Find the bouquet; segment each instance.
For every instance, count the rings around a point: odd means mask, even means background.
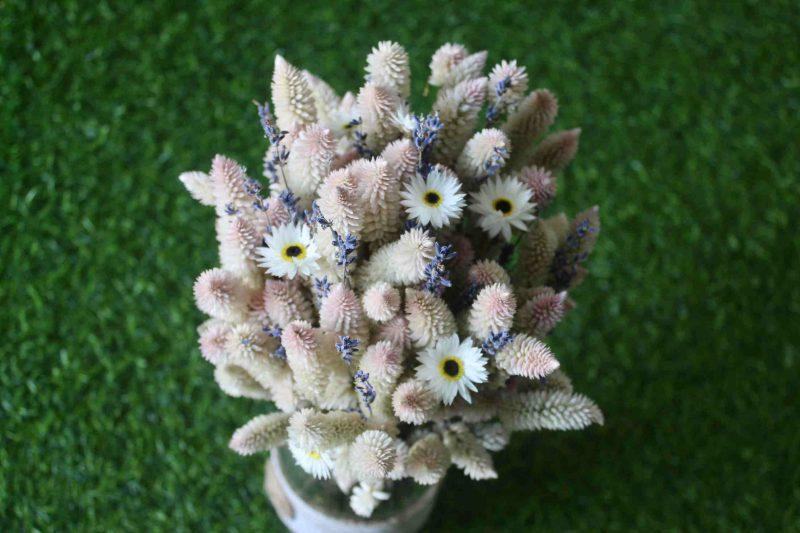
[[[273,402],[277,410],[253,418],[234,433],[229,447],[244,456],[287,445],[297,464],[314,478],[335,480],[355,513],[366,518],[391,495],[393,483],[406,477],[421,485],[437,484],[452,465],[474,480],[496,478],[491,453],[503,449],[514,431],[581,429],[604,419],[594,402],[577,393],[544,339],[574,305],[568,293],[586,277],[585,262],[599,234],[598,207],[591,207],[571,219],[564,214],[543,217],[557,190],[558,175],[578,151],[579,128],[545,135],[557,115],[557,98],[547,89],[528,91],[529,75],[516,61],[502,61],[483,76],[487,52],[470,53],[463,45],[445,44],[432,56],[428,84],[439,89],[429,114],[415,114],[409,109],[410,71],[407,52],[395,42],[381,42],[367,57],[365,82],[357,92],[338,95],[326,82],[276,56],[271,85],[272,104],[255,104],[267,144],[262,179],[252,178],[238,162],[217,154],[209,172],[186,172],[179,177],[194,198],[215,210],[220,266],[202,272],[193,286],[196,304],[209,318],[198,329],[201,355],[214,366],[214,377],[225,394]]]

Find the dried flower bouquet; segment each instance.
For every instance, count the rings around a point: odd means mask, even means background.
[[[216,382],[229,395],[274,402],[278,411],[257,416],[235,432],[229,446],[244,456],[286,445],[300,467],[316,478],[334,478],[356,514],[367,518],[391,493],[392,481],[409,478],[422,485],[437,484],[452,464],[476,481],[497,477],[490,452],[502,450],[513,431],[581,429],[604,420],[594,402],[576,392],[544,338],[574,305],[567,293],[585,277],[584,263],[600,231],[597,206],[569,218],[563,214],[541,217],[556,193],[557,175],[576,155],[579,128],[543,136],[557,116],[557,99],[546,88],[528,92],[528,73],[514,61],[501,61],[484,77],[487,52],[469,53],[463,45],[445,44],[431,58],[429,84],[439,89],[430,115],[415,115],[409,110],[410,72],[407,52],[397,43],[382,42],[367,56],[366,81],[356,94],[339,95],[324,81],[276,56],[271,88],[273,106],[258,104],[259,119],[268,142],[262,180],[251,178],[239,163],[217,154],[209,172],[185,172],[179,178],[197,201],[214,208],[221,266],[201,273],[193,287],[197,307],[210,317],[199,328],[200,353],[213,365]]]

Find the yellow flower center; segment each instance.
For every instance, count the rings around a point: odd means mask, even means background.
[[[464,373],[464,368],[462,359],[452,355],[442,358],[439,364],[439,371],[442,377],[450,381],[456,381],[460,380]]]
[[[308,453],[308,455],[309,457],[315,460],[319,460],[321,457],[320,453],[316,451],[312,451]]]
[[[306,254],[306,247],[299,243],[292,243],[285,246],[282,251],[282,258],[287,261],[291,261],[295,259],[301,260],[305,258]]]
[[[430,207],[438,207],[442,202],[442,198],[441,194],[437,191],[433,190],[429,190],[423,195],[423,199],[426,205]]]
[[[503,217],[510,215],[513,211],[513,202],[506,198],[501,197],[497,198],[493,201],[493,208],[497,211],[501,213]]]

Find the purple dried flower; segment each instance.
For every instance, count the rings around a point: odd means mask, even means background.
[[[299,200],[289,189],[280,192],[279,199],[284,205],[295,220],[299,217],[297,206]]]
[[[424,271],[425,277],[424,288],[429,292],[439,295],[448,287],[452,285],[448,276],[449,274],[444,263],[454,258],[456,255],[452,245],[441,245],[435,241],[435,256],[426,266]]]
[[[349,365],[352,363],[352,359],[358,350],[359,340],[346,336],[339,336],[339,342],[335,343],[336,350],[340,353],[343,360]]]
[[[331,223],[323,216],[316,200],[312,201],[312,209],[310,215],[307,216],[307,220],[309,224],[319,224],[321,228],[326,228],[331,227]]]
[[[266,137],[272,145],[276,146],[280,144],[283,139],[288,132],[279,130],[275,125],[269,109],[269,104],[267,103],[262,104],[258,102],[253,102],[256,104],[260,121]]]
[[[495,93],[497,96],[499,101],[508,90],[511,86],[512,80],[510,76],[507,76],[495,84]],[[487,126],[491,126],[499,118],[501,111],[498,107],[491,105],[487,109],[486,118]]]
[[[326,275],[322,278],[313,278],[313,287],[315,292],[317,296],[320,300],[328,296],[330,292],[331,288],[331,284],[328,280]]]
[[[336,232],[333,232],[334,237],[333,244],[337,249],[337,265],[346,267],[355,261],[356,258],[354,253],[358,245],[358,240],[354,235],[347,233],[344,238]]]
[[[369,374],[359,369],[354,376],[354,385],[361,398],[368,408],[372,414],[371,405],[375,400],[376,394],[374,387],[368,382]]]
[[[504,147],[499,146],[494,148],[494,154],[488,158],[484,165],[486,172],[485,180],[495,175],[502,166],[509,155],[508,149]]]
[[[276,326],[272,328],[266,327],[261,328],[267,335],[271,337],[277,338],[279,342],[281,341],[282,329]],[[278,347],[272,355],[278,359],[282,360],[286,360],[286,352],[284,346],[280,343]]]
[[[557,248],[551,268],[551,272],[554,282],[552,286],[557,291],[565,290],[580,280],[585,271],[581,265],[588,257],[594,246],[600,229],[599,211],[596,206],[577,215],[563,245]]]
[[[491,333],[487,339],[486,338],[482,344],[482,351],[488,356],[493,357],[504,347],[513,340],[514,336],[508,330],[495,333]]]
[[[443,126],[438,114],[428,115],[429,116],[417,115],[414,116],[415,127],[412,133],[413,142],[419,153],[418,167],[418,171],[421,176],[427,177],[431,169],[430,159],[430,155],[433,144],[438,136],[438,132]]]

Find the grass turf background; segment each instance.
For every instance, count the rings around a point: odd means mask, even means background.
[[[201,317],[192,305],[191,284],[197,273],[215,263],[211,211],[192,201],[175,177],[183,170],[207,168],[214,153],[223,152],[256,169],[264,146],[250,99],[265,97],[275,51],[329,80],[340,91],[358,86],[366,53],[381,38],[405,44],[413,62],[415,96],[421,93],[430,53],[447,40],[490,51],[489,63],[515,57],[529,68],[532,86],[555,90],[562,105],[557,127],[584,127],[579,156],[560,181],[560,206],[572,213],[595,202],[601,204],[604,231],[590,264],[592,275],[573,295],[579,304],[551,341],[578,389],[599,401],[608,424],[582,433],[520,435],[496,459],[501,479],[477,484],[452,471],[430,526],[442,530],[681,529],[800,528],[797,409],[800,278],[798,267],[800,16],[795,2],[676,2],[657,8],[645,2],[538,2],[525,7],[509,2],[388,2],[312,4],[293,2],[27,2],[0,1],[0,270],[0,320],[5,335],[0,346],[0,524],[4,530],[276,530],[278,522],[261,493],[263,457],[241,459],[225,448],[229,434],[263,407],[222,395],[196,349],[195,328]]]

